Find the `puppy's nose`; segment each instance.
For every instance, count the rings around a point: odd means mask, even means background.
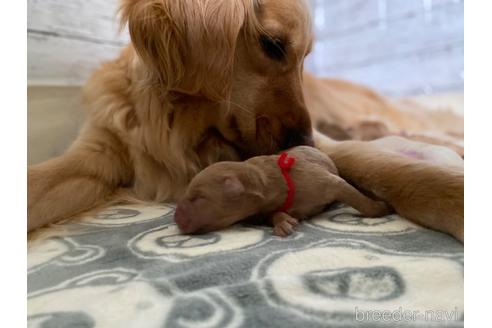
[[[285,137],[281,146],[282,149],[288,149],[297,146],[305,145],[306,146],[314,146],[314,142],[311,133],[307,134],[298,130],[292,129],[288,129],[286,133]]]

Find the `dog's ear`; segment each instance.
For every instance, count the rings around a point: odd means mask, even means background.
[[[156,73],[166,89],[178,91],[190,94],[201,94],[213,99],[224,99],[228,91],[232,74],[236,45],[239,34],[248,17],[254,16],[254,1],[248,0],[122,0],[120,11],[122,24],[128,23],[131,40],[140,58],[151,71]]]

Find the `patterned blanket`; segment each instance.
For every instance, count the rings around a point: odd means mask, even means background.
[[[340,327],[463,327],[463,246],[449,236],[419,227],[395,215],[374,219],[359,217],[354,209],[337,206],[311,220],[303,222],[295,234],[288,238],[273,237],[270,227],[237,225],[227,230],[196,236],[181,235],[173,222],[173,206],[134,206],[110,208],[96,215],[39,230],[28,237],[28,327],[35,327]]]

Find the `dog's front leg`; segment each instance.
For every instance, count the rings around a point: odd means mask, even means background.
[[[125,149],[115,136],[107,132],[93,130],[81,137],[64,155],[28,168],[27,229],[29,231],[55,221],[65,219],[90,209],[107,201],[118,187],[132,180],[132,174]]]

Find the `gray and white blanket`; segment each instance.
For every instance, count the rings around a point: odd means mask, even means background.
[[[110,208],[97,215],[41,229],[28,237],[28,327],[37,327],[342,327],[463,327],[463,246],[449,236],[419,227],[395,215],[374,219],[361,218],[354,209],[339,206],[311,220],[303,222],[294,235],[288,238],[273,237],[270,227],[238,225],[227,230],[196,236],[181,235],[173,222],[173,206],[134,206]]]

